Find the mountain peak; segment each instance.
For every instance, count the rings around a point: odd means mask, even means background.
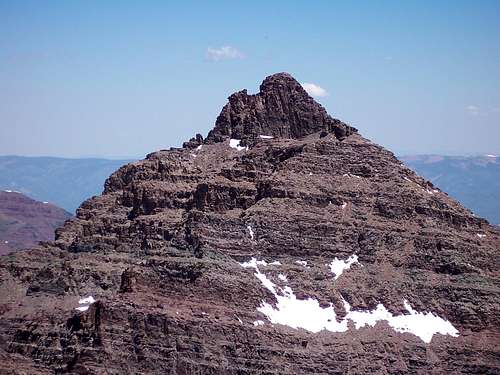
[[[0,355],[3,373],[168,373],[173,375],[198,374],[318,374],[334,368],[335,373],[499,373],[498,344],[500,321],[498,314],[500,233],[404,165],[390,152],[354,133],[354,129],[331,117],[291,77],[281,74],[264,79],[259,93],[249,96],[245,90],[231,95],[207,140],[195,139],[200,145],[160,151],[120,168],[107,180],[104,193],[82,203],[74,218],[57,230],[56,240],[0,261]],[[261,137],[245,148],[238,144],[260,134],[273,138]]]
[[[261,135],[286,138],[300,138],[318,132],[333,133],[337,139],[341,140],[358,130],[340,121],[329,116],[325,109],[306,92],[297,80],[287,73],[278,73],[266,77],[260,86],[260,92],[254,95],[248,94],[246,89],[232,94],[228,99],[228,103],[224,106],[216,121],[215,126],[209,133],[205,142],[210,143],[220,142],[227,138],[241,139],[244,144],[250,142]]]
[[[266,77],[260,86],[260,91],[262,92],[271,91],[281,87],[285,87],[289,89],[293,88],[298,91],[303,91],[305,94],[305,91],[297,80],[290,74],[285,72],[276,73]]]

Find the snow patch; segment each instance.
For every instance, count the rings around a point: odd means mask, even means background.
[[[278,277],[281,281],[287,282],[288,281],[286,275],[282,274],[279,274]]]
[[[90,304],[95,303],[95,298],[94,300],[93,296],[90,296],[79,300],[79,304]]]
[[[457,338],[459,332],[451,323],[432,313],[423,313],[415,311],[408,302],[407,300],[404,300],[404,305],[409,314],[399,315],[394,315],[386,309],[384,305],[378,304],[375,310],[369,311],[351,311],[350,304],[343,299],[344,307],[347,312],[346,318],[353,321],[356,329],[366,326],[374,327],[378,321],[385,321],[397,332],[403,333],[407,332],[417,336],[426,343],[430,343],[434,334],[439,333],[445,335],[450,335]]]
[[[46,201],[41,202],[44,204],[48,204],[50,202]]]
[[[264,321],[260,320],[257,320],[253,322],[254,326],[260,326],[265,324]]]
[[[249,232],[249,234],[252,240],[254,239],[254,232],[251,226],[249,225],[247,225],[247,228]]]
[[[432,195],[435,193],[437,193],[440,191],[436,189],[430,189],[428,186],[425,191],[429,194]]]
[[[264,266],[276,265],[280,265],[282,264],[278,261],[275,261],[268,263],[266,261],[262,260],[257,260],[256,258],[252,258],[250,261],[242,263],[240,263],[241,266],[245,268],[255,268],[259,265]]]
[[[243,325],[243,322],[235,313],[234,315],[241,325],[242,323]]]
[[[240,146],[240,144],[241,140],[235,139],[230,139],[229,144],[231,148],[235,148],[237,151],[248,150],[248,147],[246,147]]]
[[[266,289],[267,289],[273,294],[277,301],[276,308],[263,300],[260,306],[256,309],[265,315],[271,323],[287,325],[293,328],[302,328],[312,332],[319,332],[325,329],[335,332],[343,332],[347,330],[347,321],[338,323],[335,318],[335,313],[332,305],[326,308],[321,308],[317,300],[310,298],[306,300],[298,300],[291,288],[287,286],[280,290],[280,294],[278,294],[276,285],[263,274],[259,271],[258,264],[260,262],[253,258],[248,262],[241,265],[244,267],[251,267],[255,269],[254,276],[258,278]]]
[[[202,149],[202,145],[200,145],[196,147],[197,152],[198,151]]]
[[[347,203],[345,202],[341,205],[341,209],[343,210],[347,207]]]
[[[345,260],[343,260],[336,258],[330,263],[329,268],[330,266],[330,271],[335,275],[334,278],[336,280],[340,277],[343,272],[351,267],[351,265],[355,263],[359,263],[358,260],[358,256],[356,255],[351,255],[350,257]]]
[[[394,315],[385,308],[382,304],[378,304],[375,310],[366,310],[352,311],[349,303],[342,298],[343,304],[347,314],[341,321],[337,321],[335,312],[332,305],[322,308],[317,300],[310,298],[300,301],[289,286],[280,289],[260,271],[258,265],[261,264],[266,265],[266,261],[259,261],[253,257],[249,262],[241,263],[242,267],[255,269],[254,276],[258,278],[266,289],[270,291],[277,301],[275,307],[263,300],[257,310],[263,314],[274,324],[282,324],[296,329],[302,328],[314,333],[326,330],[333,332],[345,332],[349,329],[347,321],[351,320],[356,330],[366,326],[374,327],[377,322],[384,321],[397,332],[414,334],[426,343],[430,342],[434,334],[450,335],[456,337],[459,333],[451,323],[432,313],[423,313],[415,311],[407,301],[403,301],[408,314],[400,315]],[[346,261],[340,261],[344,265],[348,263],[353,264],[357,259],[352,256]],[[254,326],[264,325],[263,321],[254,321]]]
[[[88,296],[90,297],[86,297],[79,300],[79,305],[82,305],[78,307],[75,309],[82,312],[87,311],[91,304],[95,303],[97,301],[92,297],[94,296]]]
[[[485,156],[491,158],[496,158],[497,156],[498,155],[488,154]]]
[[[307,268],[309,268],[308,266],[308,262],[306,261],[301,260],[298,260],[294,262],[296,263]]]
[[[480,238],[485,238],[486,236],[486,234],[477,233],[477,236]]]
[[[343,177],[347,177],[361,179],[361,176],[356,175],[348,173],[349,174],[344,174]]]
[[[273,136],[265,135],[260,135],[258,136],[262,139],[271,139],[275,138]]]
[[[194,158],[198,157],[197,156],[196,154],[191,153],[190,156]]]

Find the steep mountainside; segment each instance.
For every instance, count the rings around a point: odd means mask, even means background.
[[[82,203],[76,218],[59,229],[54,242],[0,261],[0,354],[5,372],[103,374],[378,374],[499,373],[499,260],[500,236],[492,227],[399,162],[392,153],[360,136],[355,129],[329,116],[290,75],[282,73],[266,78],[256,96],[242,91],[232,95],[206,140],[199,134],[180,149],[151,153],[146,159],[122,167],[106,181],[104,194]]]
[[[55,229],[61,226],[71,215],[62,209],[48,202],[39,202],[31,199],[18,192],[8,191],[0,191],[0,256],[16,250],[30,248],[36,245],[41,241],[50,241],[54,240],[54,233]]]
[[[77,207],[85,200],[102,192],[103,183],[110,174],[121,166],[129,162],[129,160],[83,159],[73,159],[45,157],[0,156],[0,189],[18,191],[34,199],[41,201],[50,201],[70,212],[74,213]]]
[[[500,157],[494,155],[476,156],[472,157],[458,156],[417,155],[400,157],[402,161],[419,174],[427,178],[441,189],[470,209],[476,214],[486,218],[493,224],[500,224]]]
[[[31,197],[41,201],[49,200],[71,212],[75,211],[82,201],[100,193],[106,179],[115,169],[131,161],[123,160],[47,158],[38,157],[0,156],[0,189],[8,189],[20,191]],[[397,157],[417,173],[430,181],[478,215],[487,219],[492,223],[500,223],[500,157],[488,156],[470,157],[464,156],[413,155]]]

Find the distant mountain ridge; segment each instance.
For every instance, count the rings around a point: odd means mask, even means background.
[[[30,248],[38,244],[39,241],[45,241],[54,240],[54,233],[55,229],[63,225],[66,220],[72,217],[68,212],[48,202],[39,202],[27,197],[19,192],[11,191],[0,191],[0,256],[13,251]]]
[[[495,155],[469,156],[414,155],[408,155],[399,157],[405,164],[427,179],[471,210],[475,214],[486,218],[493,224],[500,224],[500,157]]]
[[[43,201],[48,201],[73,213],[82,201],[102,192],[105,179],[114,171],[132,160],[114,160],[91,158],[79,159],[48,157],[0,156],[0,190],[9,190],[18,191],[36,200]]]

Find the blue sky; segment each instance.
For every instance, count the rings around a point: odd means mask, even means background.
[[[301,82],[314,83],[328,94],[317,98],[332,115],[358,128],[361,134],[397,153],[442,153],[447,154],[500,153],[500,1],[255,1],[251,2],[219,1],[208,2],[132,1],[0,1],[0,154],[68,156],[141,157],[152,151],[179,145],[197,132],[206,135],[231,92],[246,88],[255,93],[264,76],[286,70]]]

